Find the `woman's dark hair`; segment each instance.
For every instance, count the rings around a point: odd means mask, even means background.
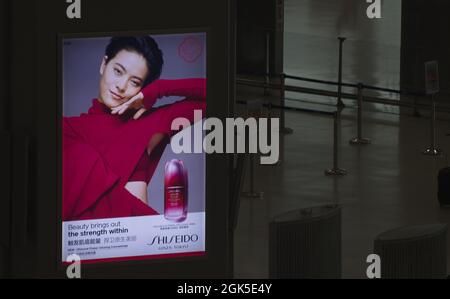
[[[106,63],[113,59],[119,52],[123,50],[132,51],[142,55],[145,59],[149,70],[149,74],[144,82],[144,87],[158,79],[161,75],[162,69],[164,63],[163,58],[163,54],[155,40],[149,36],[130,36],[126,37],[112,37],[106,49],[105,54],[107,57]]]

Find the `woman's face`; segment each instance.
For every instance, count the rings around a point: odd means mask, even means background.
[[[106,105],[107,107],[112,108],[120,105],[139,93],[141,89],[149,71],[144,57],[136,52],[126,50],[122,50],[112,59],[106,64],[107,57],[104,58],[100,70],[101,77],[100,82],[100,90],[99,101]]]

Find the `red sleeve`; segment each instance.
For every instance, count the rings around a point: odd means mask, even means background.
[[[159,98],[170,96],[180,96],[188,98],[192,100],[205,101],[206,97],[206,79],[200,78],[194,78],[192,79],[168,80],[158,80],[149,85],[142,90],[144,97],[144,105],[147,110],[151,109],[155,103]]]

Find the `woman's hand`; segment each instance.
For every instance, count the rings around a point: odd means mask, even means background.
[[[111,109],[111,114],[116,114],[121,115],[125,113],[129,109],[133,109],[138,110],[135,114],[133,118],[136,120],[140,118],[147,110],[144,106],[143,104],[144,98],[144,94],[140,91],[138,94],[126,102],[118,106]]]
[[[136,95],[126,102],[116,107],[112,108],[112,114],[117,114],[121,115],[131,108],[132,109],[138,110],[134,117],[135,120],[140,118],[146,111],[151,109],[155,103],[156,103],[157,99],[161,97],[160,92],[160,81],[162,80],[158,80],[143,88],[141,92]]]

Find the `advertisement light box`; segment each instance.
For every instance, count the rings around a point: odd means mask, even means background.
[[[203,119],[195,119],[196,112],[206,113],[206,32],[177,34],[125,34],[96,37],[65,37],[61,38],[63,115],[62,124],[62,263],[66,263],[73,254],[79,256],[83,262],[98,263],[129,260],[156,259],[191,256],[202,256],[206,254],[205,199],[206,158],[204,153],[187,153],[175,154],[171,145],[171,138],[183,130],[195,130],[196,125],[202,127]],[[172,122],[178,118],[188,119],[192,125],[186,128],[172,128]]]

